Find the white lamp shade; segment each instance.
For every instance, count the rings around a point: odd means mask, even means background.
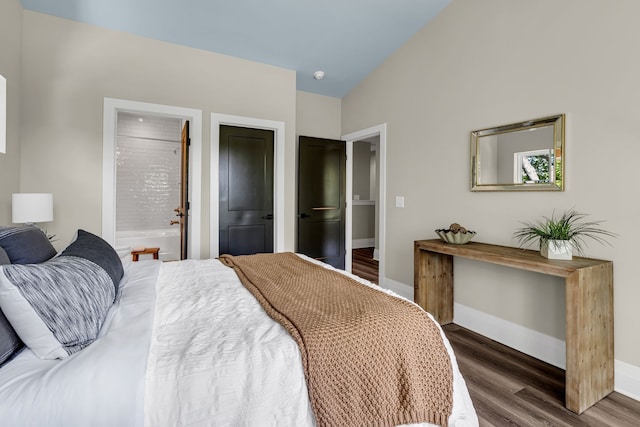
[[[12,196],[12,223],[31,223],[48,222],[53,221],[53,198],[51,193],[14,193]]]

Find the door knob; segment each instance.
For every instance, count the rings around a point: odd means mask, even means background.
[[[171,220],[170,223],[170,225],[175,225],[180,223],[180,221],[178,220]]]
[[[310,217],[312,215],[309,215],[305,213],[300,213],[298,216],[298,217],[303,219],[306,218]]]
[[[273,214],[268,214],[261,217],[263,219],[272,220],[273,218]]]

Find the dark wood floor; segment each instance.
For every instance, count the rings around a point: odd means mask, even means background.
[[[352,273],[372,282],[378,284],[378,261],[373,259],[373,254],[374,248],[365,248],[353,249],[352,254]]]
[[[564,371],[454,324],[450,324],[443,327],[456,355],[460,369],[465,379],[480,422],[481,427],[525,426],[640,427],[640,402],[618,393],[614,392],[578,416],[564,407],[565,378]],[[373,259],[373,248],[353,249],[352,272],[357,275],[378,284],[378,262]]]
[[[450,324],[443,327],[456,355],[460,369],[469,389],[481,426],[592,426],[623,427],[640,426],[640,403],[619,393],[614,392],[578,416],[564,407],[564,370],[552,366],[454,324]]]

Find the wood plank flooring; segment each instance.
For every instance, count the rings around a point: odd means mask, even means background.
[[[564,371],[454,324],[450,324],[443,327],[456,355],[460,369],[465,379],[480,422],[480,426],[492,427],[513,426],[590,426],[625,427],[640,426],[640,402],[618,393],[614,392],[578,416],[564,407]]]
[[[374,247],[369,248],[365,248],[353,249],[352,254],[352,273],[372,282],[378,284],[378,261],[373,259],[373,255]]]

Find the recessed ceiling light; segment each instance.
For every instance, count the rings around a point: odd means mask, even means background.
[[[319,80],[323,79],[325,75],[324,71],[317,71],[313,73],[314,79]]]
[[[145,120],[141,117],[139,117],[138,120],[139,122],[143,122]]]

